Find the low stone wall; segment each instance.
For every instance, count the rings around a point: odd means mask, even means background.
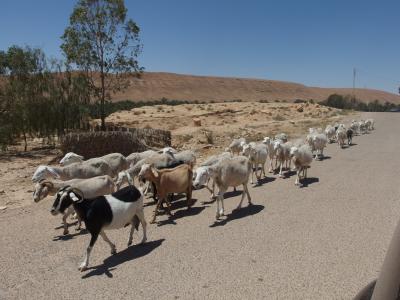
[[[106,128],[110,131],[96,131],[69,133],[61,138],[61,149],[63,153],[72,152],[76,153],[85,157],[85,159],[101,156],[110,153],[117,152],[126,156],[133,152],[137,152],[144,151],[150,148],[160,148],[172,145],[171,144],[171,133],[167,131],[155,129],[142,129],[134,128],[118,127],[111,131],[109,130],[112,128]]]

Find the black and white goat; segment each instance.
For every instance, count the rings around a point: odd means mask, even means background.
[[[52,215],[56,215],[65,211],[68,207],[72,205],[79,216],[85,223],[87,229],[91,235],[91,239],[84,260],[79,267],[80,272],[86,270],[88,266],[90,253],[99,235],[108,243],[111,248],[111,254],[115,254],[116,250],[115,245],[109,240],[104,231],[105,230],[122,228],[131,224],[131,228],[128,241],[129,247],[132,243],[134,228],[138,229],[139,220],[143,228],[143,237],[141,243],[143,243],[147,240],[146,229],[146,223],[143,210],[143,193],[133,186],[129,186],[109,195],[100,196],[92,199],[85,199],[81,191],[68,185],[57,192],[55,200],[51,210]]]
[[[347,129],[346,134],[348,142],[349,147],[351,144],[352,146],[352,141],[353,135],[354,133],[352,129]]]

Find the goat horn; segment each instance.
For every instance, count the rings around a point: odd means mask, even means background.
[[[82,199],[84,199],[84,195],[82,191],[80,189],[76,188],[73,188],[69,191],[79,195]]]
[[[48,181],[42,181],[40,182],[43,186],[47,186],[49,188],[53,188],[54,186],[54,184],[52,182]]]

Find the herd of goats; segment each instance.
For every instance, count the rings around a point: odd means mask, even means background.
[[[144,195],[151,190],[156,204],[150,223],[154,223],[158,212],[166,205],[165,211],[171,216],[170,198],[176,193],[186,193],[188,210],[192,204],[192,190],[204,187],[210,191],[212,199],[217,201],[216,219],[224,216],[224,194],[229,187],[243,186],[243,192],[237,209],[240,209],[245,195],[250,206],[251,198],[247,185],[249,180],[253,184],[255,175],[258,185],[262,176],[266,176],[265,165],[269,159],[269,172],[278,172],[279,177],[284,177],[283,170],[296,171],[297,175],[295,185],[301,185],[300,180],[307,179],[307,171],[314,159],[322,159],[324,149],[328,143],[337,142],[342,149],[347,142],[351,146],[353,136],[367,133],[374,129],[374,119],[357,121],[353,120],[349,126],[342,124],[327,125],[326,130],[310,128],[305,140],[288,141],[287,135],[282,133],[272,137],[265,137],[262,142],[246,142],[245,138],[234,139],[224,153],[211,156],[194,169],[196,162],[196,152],[189,150],[178,152],[170,146],[159,151],[149,150],[138,153],[133,153],[126,157],[118,153],[113,153],[100,157],[86,160],[81,156],[71,152],[66,154],[60,161],[60,166],[38,166],[31,180],[35,183],[34,201],[38,202],[49,195],[56,195],[51,211],[52,215],[63,214],[64,235],[68,234],[67,217],[75,212],[80,230],[82,219],[91,237],[84,260],[78,269],[82,271],[87,269],[91,250],[99,235],[110,245],[112,254],[116,253],[115,245],[106,237],[105,230],[116,229],[131,225],[128,246],[132,244],[133,229],[138,230],[139,222],[143,228],[142,244],[147,240],[146,223],[143,210]],[[218,188],[218,192],[215,196],[215,184]],[[291,162],[295,166],[291,170]],[[135,179],[139,182],[135,187]]]

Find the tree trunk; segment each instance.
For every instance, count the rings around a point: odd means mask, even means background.
[[[105,115],[105,77],[103,69],[103,66],[101,69],[101,130],[104,131],[106,130],[105,121],[106,116]]]
[[[25,131],[23,132],[24,142],[24,152],[28,151],[27,150],[27,139]]]

